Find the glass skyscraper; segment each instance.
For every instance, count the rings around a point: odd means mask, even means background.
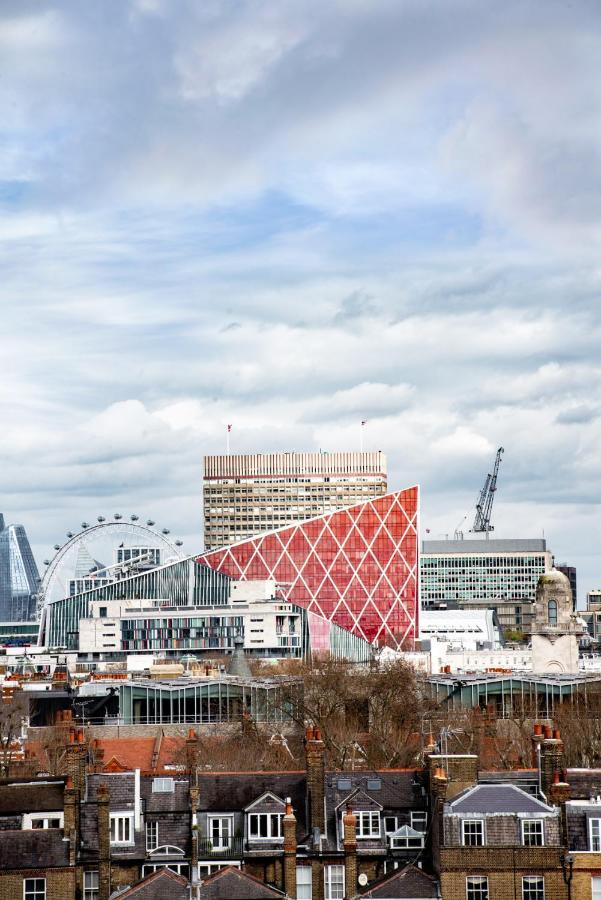
[[[0,623],[34,621],[36,617],[36,597],[39,585],[39,574],[24,527],[20,525],[5,525],[4,518],[0,512]]]

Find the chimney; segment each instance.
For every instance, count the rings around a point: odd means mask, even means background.
[[[198,760],[199,741],[197,732],[192,727],[188,731],[185,747],[187,767],[189,771],[193,771],[197,764]]]
[[[71,777],[74,788],[80,797],[85,793],[87,754],[87,746],[84,729],[71,727],[68,733],[68,742],[66,748],[66,769],[67,775]]]
[[[296,900],[296,857],[297,849],[296,826],[296,819],[293,812],[290,796],[286,800],[286,809],[283,821],[284,843],[284,889],[289,900]]]
[[[343,819],[343,841],[345,876],[345,896],[346,900],[350,900],[356,896],[358,872],[357,859],[356,817],[350,804],[348,804]]]
[[[196,787],[190,787],[189,793],[190,795],[191,821],[191,832],[192,836],[191,845],[191,868],[194,873],[198,863],[198,819],[199,789]]]
[[[533,768],[539,768],[539,749],[543,739],[542,724],[536,721],[533,726],[533,732],[531,736],[532,752],[531,760]]]
[[[307,778],[307,784],[310,813],[310,822],[311,830],[318,828],[322,836],[326,834],[324,797],[325,793],[325,745],[321,738],[321,733],[318,727],[313,728],[309,727],[306,732],[305,747]]]
[[[551,786],[553,782],[554,772],[561,771],[564,767],[564,750],[559,729],[552,730],[551,726],[547,725],[544,728],[541,750],[540,770],[541,774],[541,785],[543,793],[548,797]]]
[[[78,846],[78,804],[79,798],[77,792],[74,788],[71,776],[68,776],[65,786],[63,799],[64,817],[64,836],[69,842],[69,866],[75,866]]]
[[[570,797],[571,791],[570,786],[567,782],[567,773],[554,770],[551,784],[549,787],[547,795],[548,800],[551,805],[561,807]]]
[[[99,873],[99,885],[98,900],[109,900],[111,889],[110,830],[110,817],[109,792],[106,784],[99,784],[97,791],[97,816],[99,859],[98,867]]]

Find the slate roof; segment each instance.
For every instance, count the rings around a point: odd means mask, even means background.
[[[69,841],[64,840],[62,829],[37,829],[33,830],[5,831],[0,832],[0,871],[20,869],[68,866]]]
[[[452,813],[480,813],[484,814],[505,813],[556,813],[555,807],[550,807],[514,785],[508,784],[485,784],[467,789],[446,805],[448,810]]]
[[[199,790],[199,812],[217,812],[242,811],[265,793],[270,792],[283,800],[290,796],[297,823],[297,835],[305,837],[307,829],[306,806],[306,772],[294,772],[199,773],[197,783]]]
[[[42,812],[63,810],[64,779],[50,780],[42,779],[35,781],[31,779],[26,781],[4,780],[0,781],[0,816],[30,812]]]
[[[567,776],[568,782],[570,786],[570,795],[571,799],[588,799],[592,796],[596,796],[601,795],[601,769],[568,769]]]
[[[200,900],[273,900],[277,898],[282,900],[285,896],[282,892],[268,886],[254,877],[234,867],[226,867],[203,881],[199,892]]]
[[[128,889],[112,896],[116,900],[127,900],[131,897],[137,900],[163,900],[167,897],[171,900],[186,900],[189,896],[188,883],[186,879],[178,875],[170,869],[162,868],[143,879]]]
[[[385,876],[377,882],[373,883],[366,892],[360,895],[361,898],[372,898],[382,900],[429,900],[431,898],[440,898],[440,894],[437,882],[433,877],[425,873],[419,868],[413,865],[409,865]]]

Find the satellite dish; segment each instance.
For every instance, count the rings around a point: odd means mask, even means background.
[[[368,882],[368,878],[367,874],[363,873],[361,873],[358,877],[358,882],[361,887],[367,886]]]

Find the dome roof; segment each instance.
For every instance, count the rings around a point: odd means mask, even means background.
[[[538,583],[541,584],[555,585],[559,587],[564,587],[571,588],[569,578],[562,572],[554,568],[552,570],[543,574],[539,578]]]

